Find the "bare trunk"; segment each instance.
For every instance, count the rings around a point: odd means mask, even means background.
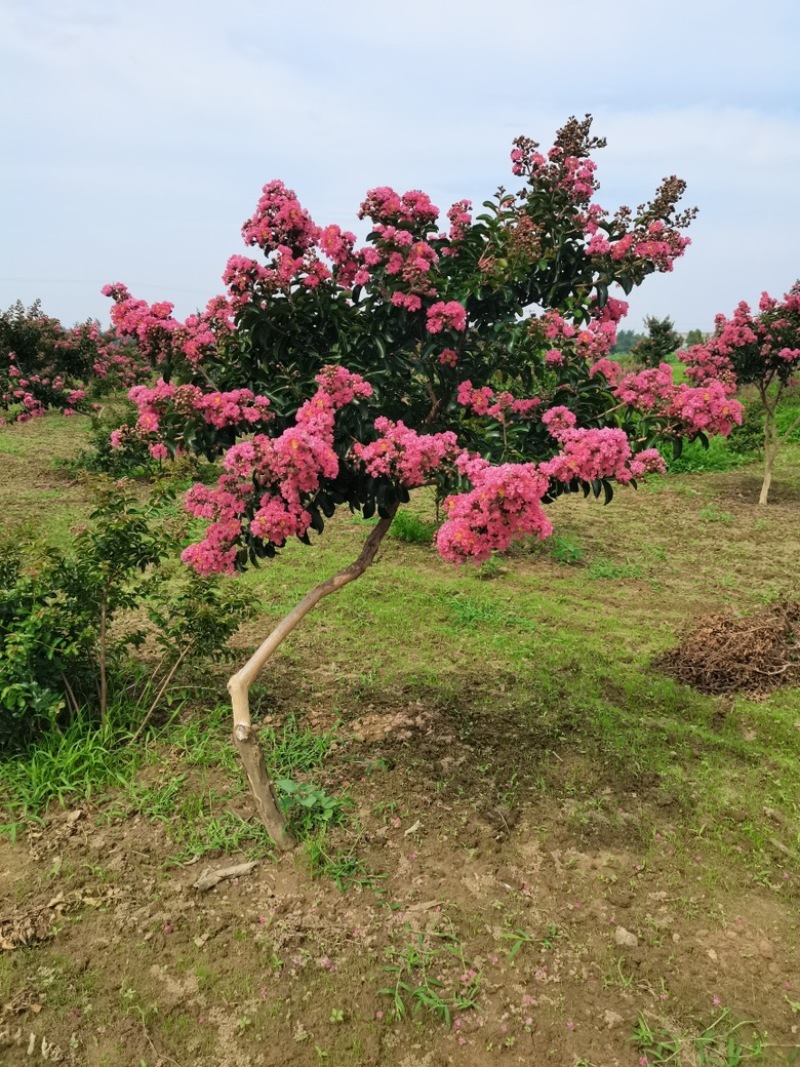
[[[266,768],[264,756],[256,733],[249,722],[247,724],[239,723],[235,725],[233,737],[234,744],[244,767],[254,800],[258,816],[274,843],[282,850],[289,850],[294,843],[283,815],[280,809],[274,789]],[[249,708],[246,717],[249,719]]]
[[[252,725],[249,706],[249,688],[283,641],[312,609],[326,596],[339,590],[362,575],[373,561],[379,546],[392,523],[397,507],[395,503],[388,515],[380,520],[367,539],[358,558],[350,565],[315,587],[286,615],[246,663],[228,682],[233,712],[233,741],[243,763],[255,801],[258,814],[273,841],[283,850],[292,847],[292,839],[286,822],[280,810],[272,783],[267,772],[262,750]]]
[[[768,501],[768,495],[771,484],[775,457],[774,452],[766,452],[764,477],[759,498],[759,505],[766,505]]]
[[[107,665],[106,661],[107,627],[107,590],[104,589],[102,597],[100,623],[99,646],[99,671],[100,675],[99,684],[100,714],[101,724],[105,726],[107,715]]]
[[[765,452],[764,475],[758,504],[762,506],[767,504],[769,491],[771,484],[776,456],[779,444],[775,422],[775,409],[765,405]]]

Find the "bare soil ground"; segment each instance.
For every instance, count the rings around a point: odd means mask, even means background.
[[[5,1063],[260,1065],[317,1064],[478,1065],[486,1062],[623,1065],[641,1062],[630,1033],[641,1011],[673,1031],[696,1033],[727,1010],[736,1022],[753,1020],[769,1044],[798,1047],[796,1003],[800,996],[800,960],[797,953],[797,875],[768,886],[710,878],[702,836],[691,854],[684,847],[674,813],[638,793],[600,796],[592,818],[574,822],[569,801],[480,810],[456,796],[449,770],[480,755],[447,735],[435,721],[410,715],[381,740],[343,746],[354,765],[395,764],[354,783],[362,828],[358,853],[376,877],[341,891],[328,879],[312,881],[300,857],[264,858],[251,873],[202,894],[193,887],[202,866],[229,867],[228,856],[171,868],[169,836],[137,816],[106,822],[91,805],[51,814],[40,829],[0,851],[2,947],[15,957],[17,981],[5,994],[0,1031]],[[449,1023],[423,1005],[428,981],[449,1001],[474,994],[474,1008],[451,1008]],[[411,1018],[397,1020],[389,988],[399,991]],[[766,1063],[790,1062],[776,1046]],[[404,756],[417,765],[424,754],[425,771],[403,767]]]

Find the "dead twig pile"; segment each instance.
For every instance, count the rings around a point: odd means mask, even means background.
[[[751,696],[762,696],[778,687],[800,685],[800,602],[782,601],[753,616],[740,619],[725,613],[704,616],[687,635],[679,647],[658,657],[654,664],[658,669],[704,693],[715,694],[745,693]]]

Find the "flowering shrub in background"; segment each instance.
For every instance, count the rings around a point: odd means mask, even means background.
[[[38,301],[26,309],[19,301],[0,315],[0,412],[5,412],[2,421],[24,421],[44,415],[50,409],[61,410],[65,416],[88,411],[92,399],[121,387],[127,388],[151,376],[152,368],[134,343],[129,340],[122,342],[113,331],[103,331],[96,322],[90,321],[65,329],[58,320],[44,314]]]
[[[729,320],[720,314],[716,317],[714,335],[704,343],[692,346],[678,357],[686,364],[688,377],[717,398],[721,391],[730,396],[741,386],[750,385],[757,389],[763,413],[765,466],[759,504],[767,504],[777,451],[800,424],[800,417],[778,433],[776,414],[787,389],[800,369],[800,281],[779,301],[765,292],[761,296],[758,314],[754,314],[745,302],[740,303]]]

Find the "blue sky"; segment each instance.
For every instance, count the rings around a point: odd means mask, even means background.
[[[680,330],[711,328],[715,312],[730,313],[741,298],[755,304],[763,288],[779,296],[800,276],[800,5],[794,0],[763,0],[757,5],[718,0],[550,0],[404,0],[403,4],[342,0],[291,5],[264,0],[135,0],[4,0],[0,7],[0,96],[3,150],[0,154],[0,308],[41,297],[44,309],[67,324],[93,316],[107,322],[107,301],[98,293],[104,282],[120,280],[145,300],[172,299],[182,317],[222,289],[220,277],[229,254],[245,252],[239,232],[266,181],[279,177],[295,190],[316,221],[357,229],[355,214],[365,191],[378,184],[424,189],[443,210],[461,196],[481,202],[501,183],[516,188],[507,160],[513,137],[522,132],[547,145],[568,115],[590,113],[609,146],[598,154],[599,202],[610,209],[648,199],[662,177],[675,173],[688,182],[686,203],[701,208],[690,234],[694,243],[672,274],[652,276],[632,297],[627,326],[639,330],[645,314],[670,315]]]

